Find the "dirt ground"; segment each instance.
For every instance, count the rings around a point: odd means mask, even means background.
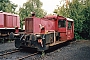
[[[90,60],[90,40],[79,40],[81,41],[78,40],[76,41],[70,42],[70,44],[64,47],[58,49],[53,52],[48,53],[41,59],[37,59],[40,60]]]
[[[54,50],[50,52],[47,52],[42,58],[39,54],[35,56],[34,56],[24,59],[25,60],[90,60],[90,40],[76,40],[78,41],[73,41],[66,45],[67,46],[59,47],[59,48]],[[0,51],[5,50],[6,50],[10,49],[15,48],[14,43],[13,41],[12,43],[10,43],[0,44]],[[23,55],[27,53],[21,53]],[[10,58],[8,59],[10,60]],[[29,54],[29,53],[28,52],[28,54]],[[3,59],[2,58],[2,60],[3,60]]]

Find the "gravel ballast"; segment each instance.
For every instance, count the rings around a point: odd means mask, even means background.
[[[70,42],[70,44],[68,44],[67,46],[63,46],[63,47],[61,47],[51,52],[46,53],[46,55],[43,56],[43,57],[40,57],[40,54],[27,58],[23,60],[90,60],[90,40],[77,40],[77,41]],[[0,51],[3,51],[4,50],[12,49],[16,47],[14,46],[14,42],[11,42],[11,43],[4,43],[4,44],[0,44]],[[22,56],[27,54],[27,53],[19,52],[20,54],[22,54]],[[13,55],[15,55],[14,53]],[[1,60],[3,60],[2,58]],[[12,58],[14,59],[13,57]],[[29,54],[29,53],[28,53]],[[17,55],[17,54],[16,54]],[[18,55],[19,55],[19,54]],[[8,56],[9,57],[9,56]],[[9,59],[10,59],[10,58]]]

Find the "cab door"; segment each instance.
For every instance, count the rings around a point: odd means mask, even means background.
[[[68,25],[67,30],[67,40],[72,40],[74,34],[73,25],[73,21],[67,21]]]
[[[66,19],[59,19],[58,22],[58,32],[60,32],[60,40],[62,41],[66,41],[67,40],[66,29]]]

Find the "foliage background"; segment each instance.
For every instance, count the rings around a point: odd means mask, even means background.
[[[12,3],[8,0],[0,0],[0,11],[12,13],[17,13],[15,11],[17,7],[17,5],[13,3]]]

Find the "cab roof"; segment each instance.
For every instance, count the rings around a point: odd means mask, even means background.
[[[69,21],[75,21],[73,19],[67,18],[65,18]]]

